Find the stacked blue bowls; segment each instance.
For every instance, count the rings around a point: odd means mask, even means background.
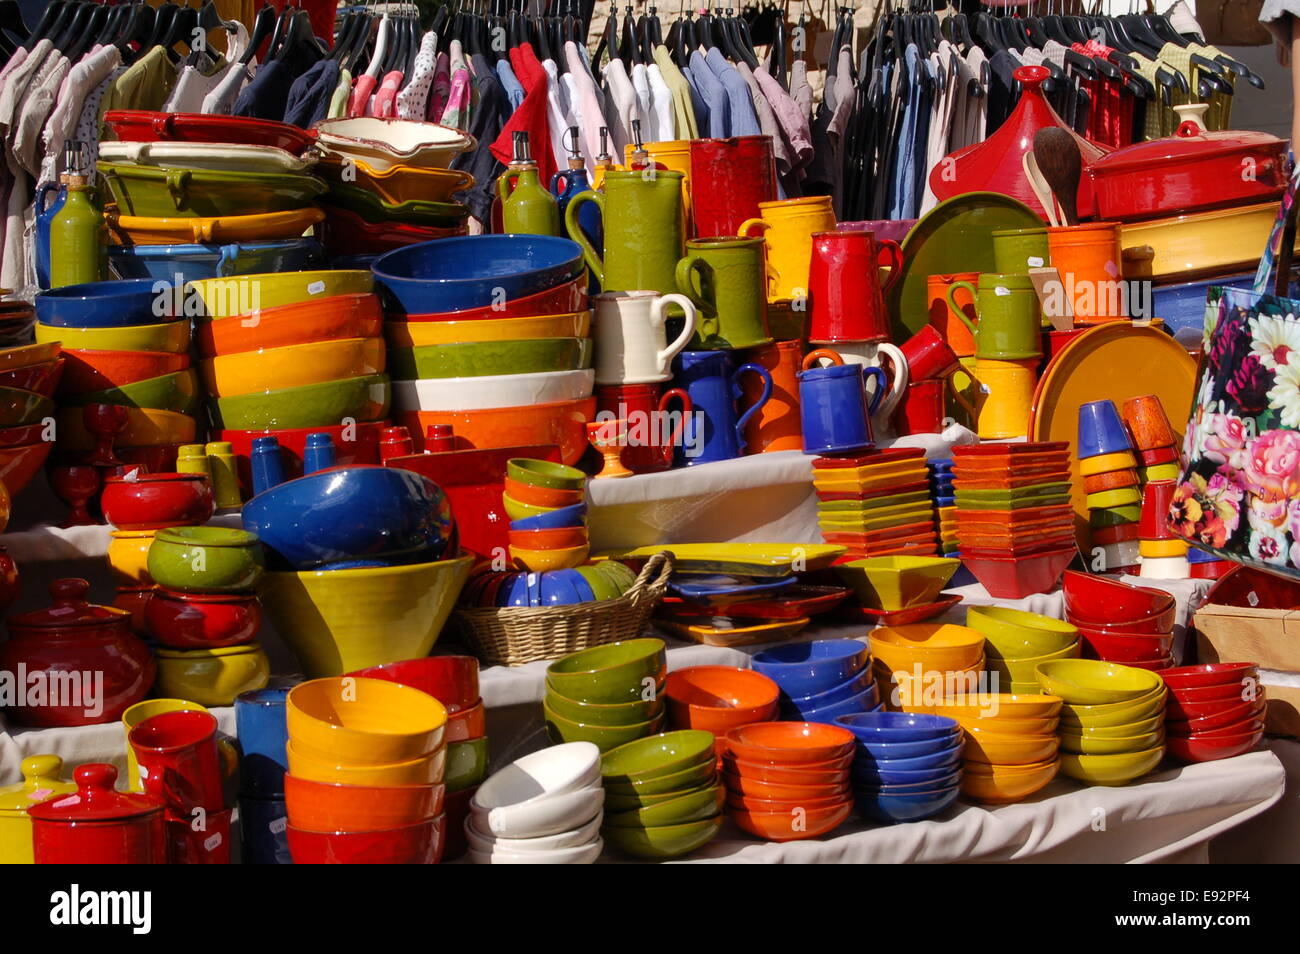
[[[882,708],[871,669],[868,647],[861,640],[833,639],[782,645],[756,654],[752,660],[752,668],[774,680],[781,689],[779,717],[786,721],[833,723],[841,716],[877,711]]]
[[[939,814],[957,799],[961,780],[964,733],[956,721],[945,716],[879,711],[840,716],[835,723],[852,732],[857,740],[855,756],[850,775],[856,805],[860,814],[869,819],[885,823],[917,821]]]

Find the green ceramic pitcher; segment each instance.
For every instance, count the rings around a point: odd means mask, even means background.
[[[686,242],[686,255],[676,265],[677,288],[695,303],[699,315],[695,335],[689,347],[696,350],[735,349],[756,347],[772,341],[768,325],[764,247],[765,241],[761,238],[718,237],[694,239]]]
[[[650,290],[669,295],[678,291],[676,271],[685,240],[682,207],[683,173],[650,168],[642,170],[606,172],[602,192],[585,191],[575,196],[565,209],[565,226],[569,236],[582,247],[587,265],[604,291]],[[604,256],[597,252],[578,223],[581,207],[590,200],[599,208],[604,234]]]

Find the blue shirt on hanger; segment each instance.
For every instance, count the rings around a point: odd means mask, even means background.
[[[694,79],[693,72],[689,66],[683,66],[679,69],[687,81],[694,114],[696,119],[697,127],[702,133],[709,128],[709,119],[710,113],[707,101],[702,97]]]
[[[496,63],[497,74],[511,107],[512,111],[518,108],[522,103],[525,97],[525,91],[514,73],[511,65],[507,59],[502,59]]]
[[[727,61],[721,52],[716,47],[709,50],[706,62],[726,91],[730,110],[729,136],[762,135],[762,130],[758,120],[749,86],[733,65]]]
[[[699,94],[707,105],[709,138],[726,138],[732,135],[729,102],[729,98],[727,92],[706,61],[705,56],[697,50],[691,54],[692,76]],[[703,123],[697,114],[697,123],[703,133]]]

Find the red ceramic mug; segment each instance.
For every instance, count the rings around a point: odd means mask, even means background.
[[[224,809],[222,758],[217,742],[217,721],[208,711],[174,710],[147,718],[129,732],[128,741],[134,750],[141,774],[145,792],[165,801],[170,816],[180,819],[190,819],[196,807],[208,813],[216,813]]]
[[[910,381],[917,382],[928,379],[941,379],[946,378],[961,369],[959,357],[933,326],[927,324],[899,347],[907,361]]]
[[[1127,399],[1121,407],[1121,416],[1133,440],[1134,447],[1139,451],[1152,451],[1175,446],[1178,442],[1162,403],[1156,395],[1149,394]]]
[[[809,281],[810,317],[809,340],[818,343],[832,343],[842,341],[876,342],[890,339],[890,322],[884,298],[902,276],[902,248],[894,241],[877,242],[873,233],[864,231],[829,231],[813,233]],[[879,268],[889,266],[889,275],[882,286],[879,276]]]
[[[1168,514],[1178,483],[1173,480],[1149,481],[1144,488],[1139,521],[1138,534],[1140,539],[1153,541],[1177,539],[1168,522]]]
[[[771,138],[767,136],[754,135],[719,139],[697,139],[690,142],[690,210],[694,235],[704,237],[737,235],[742,224],[748,219],[761,217],[759,203],[775,201],[777,197],[774,155]]]
[[[666,390],[660,396],[658,384],[601,385],[596,388],[597,412],[607,411],[620,420],[628,420],[628,443],[621,455],[623,465],[637,474],[666,470],[671,466],[673,449],[680,441],[687,421],[693,409],[692,400],[684,389],[676,388]],[[681,404],[680,415],[674,422],[667,418],[669,405],[676,398]],[[665,422],[671,423],[671,430],[666,432]]]
[[[230,864],[232,808],[219,811],[206,812],[194,818],[179,819],[168,817],[165,821],[167,845],[167,859],[169,864]]]
[[[945,381],[941,378],[930,378],[910,383],[905,390],[903,398],[894,414],[894,426],[898,436],[937,433],[942,432],[945,415]]]

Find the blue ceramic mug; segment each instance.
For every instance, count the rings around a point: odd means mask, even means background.
[[[870,417],[889,388],[886,372],[878,367],[867,367],[857,364],[845,364],[839,354],[829,349],[817,349],[805,357],[799,377],[800,411],[804,452],[810,455],[864,450],[875,446]],[[876,377],[876,387],[868,405],[866,377]],[[812,366],[822,359],[832,361],[829,366]]]
[[[240,797],[239,808],[241,832],[242,864],[293,864],[287,841],[287,811],[284,797],[267,799]]]
[[[240,786],[242,795],[262,798],[282,796],[284,791],[284,776],[287,770],[287,753],[286,699],[289,689],[268,687],[243,693],[235,699],[236,730],[241,751],[240,770]]]
[[[680,445],[674,448],[674,466],[689,466],[732,459],[745,452],[744,428],[749,419],[759,412],[773,393],[772,375],[764,368],[752,363],[743,365],[733,371],[731,353],[723,351],[681,351],[674,360],[673,387],[685,390],[690,398],[693,410],[683,429]],[[742,415],[737,416],[736,402],[741,395],[740,378],[747,371],[759,375],[763,382],[763,390],[757,402]]]

